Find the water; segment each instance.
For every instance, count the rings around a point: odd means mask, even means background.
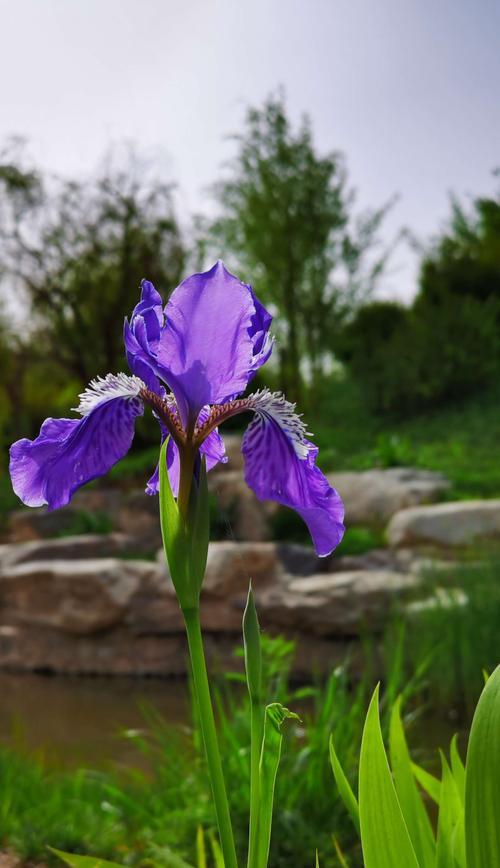
[[[131,742],[122,735],[125,729],[146,729],[147,725],[141,705],[154,706],[166,722],[176,726],[188,724],[190,719],[190,703],[187,683],[182,679],[90,678],[0,673],[0,743],[21,752],[36,752],[43,755],[46,763],[58,768],[86,768],[103,769],[111,766],[144,766],[144,760]],[[434,757],[438,771],[438,747],[447,750],[453,733],[458,731],[463,757],[465,752],[464,718],[451,708],[446,709],[427,706],[408,729],[408,740],[416,759]]]
[[[189,700],[187,683],[181,680],[165,679],[53,677],[33,674],[12,674],[0,673],[0,743],[19,750],[42,753],[49,765],[65,768],[104,768],[112,764],[141,765],[140,756],[129,740],[120,735],[124,730],[146,728],[145,719],[140,704],[152,704],[169,724],[185,724],[189,718]]]

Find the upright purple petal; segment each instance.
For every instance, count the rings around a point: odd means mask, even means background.
[[[293,509],[302,517],[309,529],[317,554],[322,557],[330,554],[341,541],[344,531],[343,521],[344,509],[340,496],[329,484],[325,476],[316,465],[317,448],[306,439],[304,426],[291,404],[278,394],[272,394],[266,390],[249,397],[249,407],[257,413],[243,436],[242,450],[245,461],[245,480],[261,500],[270,499]]]
[[[132,442],[136,417],[143,414],[143,403],[138,394],[143,385],[139,379],[122,375],[109,375],[103,380],[94,381],[82,396],[79,411],[83,414],[81,419],[46,419],[37,438],[32,441],[25,438],[13,444],[10,451],[10,472],[14,491],[27,506],[40,506],[46,503],[51,510],[67,505],[76,490],[93,479],[103,475],[128,452]]]
[[[164,321],[163,306],[161,297],[150,281],[143,280],[141,284],[141,299],[135,307],[129,322],[125,319],[124,328],[124,340],[128,364],[133,374],[141,378],[150,390],[158,394],[164,394],[164,389],[161,385],[155,372],[157,363],[156,356],[162,326]]]
[[[251,376],[254,359],[254,344],[250,332],[255,311],[253,296],[249,288],[226,270],[219,261],[209,272],[193,275],[182,282],[173,293],[165,309],[166,322],[158,346],[158,371],[175,394],[183,424],[194,423],[204,405],[224,402],[227,398],[242,393]]]
[[[253,299],[255,310],[249,330],[249,332],[253,345],[252,376],[263,365],[267,362],[273,350],[274,344],[274,339],[269,333],[272,320],[272,316],[255,295],[251,286],[248,286]]]

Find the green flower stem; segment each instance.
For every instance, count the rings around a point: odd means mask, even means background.
[[[209,771],[225,868],[238,868],[236,853],[229,809],[218,744],[213,710],[210,693],[198,608],[183,610],[187,633],[196,695],[204,744]]]
[[[258,823],[260,801],[259,780],[260,759],[263,735],[264,717],[261,702],[251,699],[251,772],[250,795],[250,819],[248,860],[247,864],[248,868],[253,868],[257,865]]]

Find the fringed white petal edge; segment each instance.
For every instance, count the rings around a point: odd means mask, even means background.
[[[108,401],[118,398],[137,398],[141,390],[147,387],[139,377],[129,375],[122,373],[116,374],[108,374],[104,377],[98,377],[92,380],[84,391],[79,395],[80,401],[79,405],[74,410],[84,416],[88,415],[98,406]]]
[[[305,438],[309,433],[300,415],[295,412],[296,404],[287,401],[282,392],[272,392],[268,389],[263,389],[252,394],[246,400],[247,407],[256,413],[256,417],[249,427],[264,423],[270,419],[276,423],[292,443],[296,455],[301,459],[305,459],[309,456],[310,446]]]

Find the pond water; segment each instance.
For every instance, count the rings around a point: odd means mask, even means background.
[[[25,753],[34,751],[42,755],[49,765],[61,768],[105,768],[111,765],[143,766],[144,760],[131,741],[123,736],[123,730],[147,729],[147,722],[143,710],[144,706],[154,706],[168,724],[180,725],[189,723],[190,707],[188,684],[183,679],[137,678],[71,677],[0,673],[0,743]],[[418,715],[408,733],[409,744],[418,759],[422,747],[429,758],[429,751],[438,761],[437,748],[447,750],[453,733],[459,731],[462,756],[465,751],[464,717],[452,709],[439,709],[428,706],[422,715]]]
[[[83,767],[102,768],[110,764],[141,764],[140,756],[129,740],[120,735],[125,729],[140,729],[146,726],[144,714],[140,707],[146,704],[155,707],[167,722],[174,724],[186,723],[189,716],[188,684],[183,680],[153,679],[53,677],[33,674],[12,674],[0,673],[0,743],[24,751],[41,752],[48,763],[65,768]]]

